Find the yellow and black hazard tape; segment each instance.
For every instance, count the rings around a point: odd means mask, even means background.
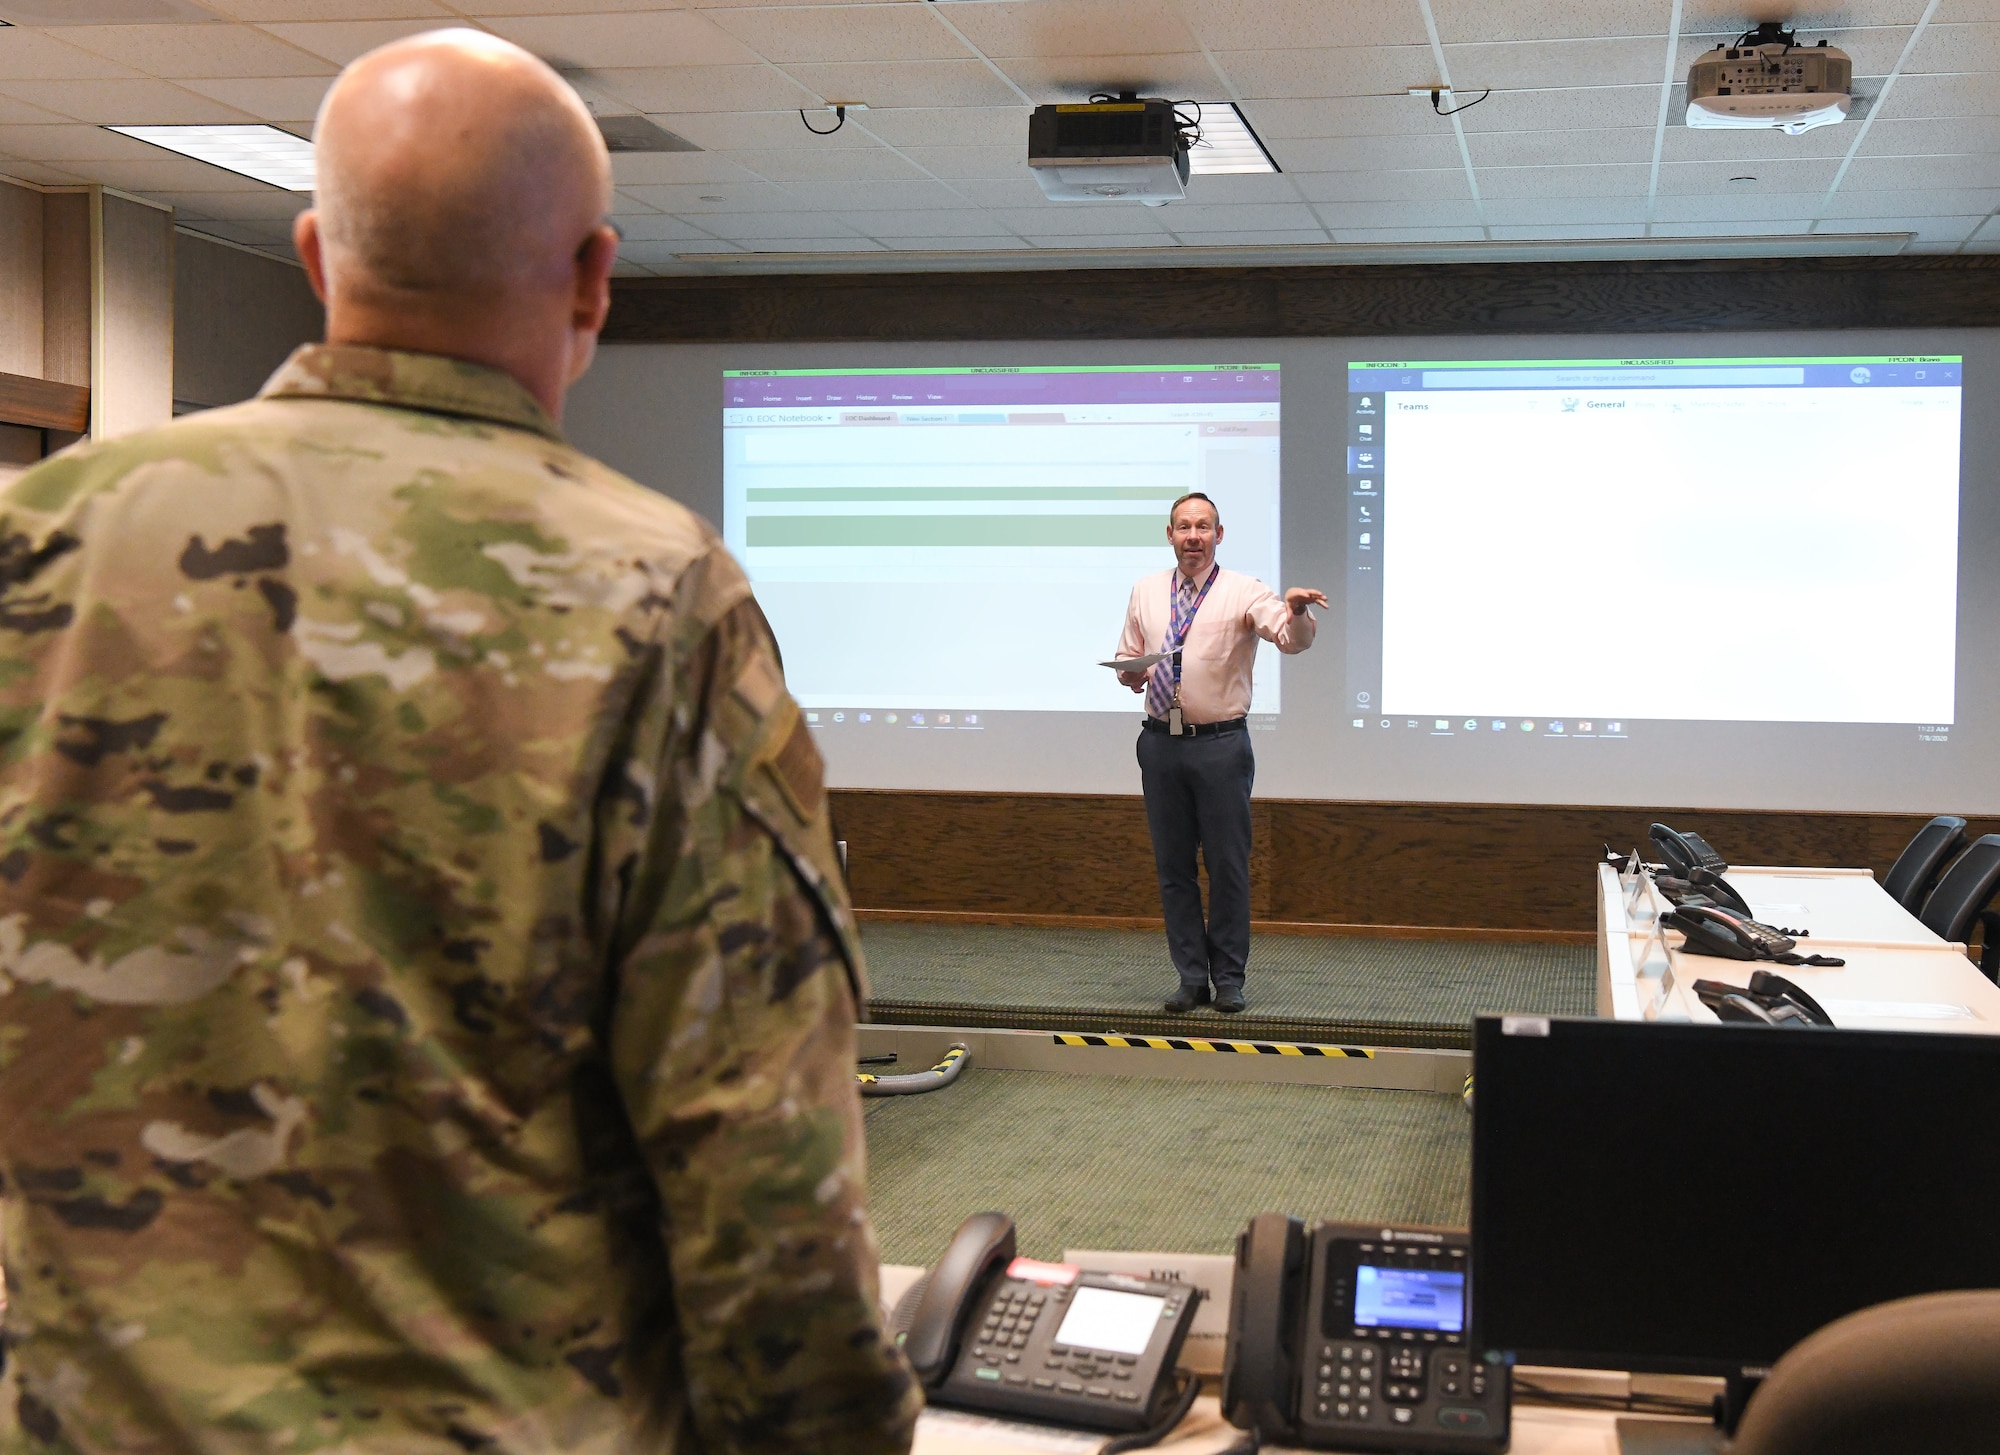
[[[1073,1033],[1056,1033],[1053,1038],[1057,1044],[1075,1047],[1100,1047],[1308,1057],[1373,1059],[1375,1052],[1368,1048],[1284,1043]]]

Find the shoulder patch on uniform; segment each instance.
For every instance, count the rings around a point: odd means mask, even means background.
[[[769,765],[771,773],[800,817],[811,820],[820,810],[824,795],[824,763],[802,714],[794,713],[791,732]]]
[[[773,710],[784,695],[784,683],[778,669],[769,657],[760,652],[750,656],[732,688],[733,694],[752,712],[761,718]]]

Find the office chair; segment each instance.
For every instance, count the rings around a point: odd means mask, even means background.
[[[1919,917],[1928,928],[1950,942],[1966,942],[1977,919],[2000,887],[2000,835],[1986,835],[1974,841],[1955,861],[1925,901]]]
[[[1883,882],[1885,891],[1908,911],[1918,912],[1944,864],[1963,841],[1966,820],[1957,816],[1941,815],[1931,819],[1912,839],[1902,852]]]
[[[1881,1455],[1885,1452],[1920,1452],[1924,1455],[1965,1455],[1993,1451],[2000,1424],[2000,1292],[1986,1290],[1931,1294],[1889,1302],[1849,1315],[1815,1332],[1785,1354],[1749,1401],[1731,1455]]]

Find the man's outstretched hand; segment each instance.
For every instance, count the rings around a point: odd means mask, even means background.
[[[1295,616],[1304,614],[1308,606],[1315,605],[1326,608],[1329,600],[1323,591],[1309,588],[1290,588],[1283,595],[1290,612]]]
[[[1147,675],[1139,672],[1119,671],[1117,675],[1119,681],[1136,693],[1143,690]]]

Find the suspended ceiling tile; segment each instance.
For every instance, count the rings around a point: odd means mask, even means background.
[[[951,180],[1002,180],[1016,178],[1026,167],[1026,145],[1013,146],[961,147],[905,147],[900,150],[909,161],[939,177]]]
[[[1789,160],[1845,156],[1859,129],[1858,121],[1822,127],[1798,136],[1788,136],[1774,129],[1692,129],[1681,123],[1682,112],[1673,113],[1663,135],[1662,160],[1672,162]]]
[[[1428,45],[1372,48],[1275,49],[1217,52],[1216,61],[1243,97],[1281,99],[1378,96],[1402,97],[1408,86],[1428,84],[1436,79],[1436,65]]]
[[[836,214],[841,223],[859,233],[878,238],[916,237],[985,237],[1004,230],[994,220],[992,215],[975,209],[949,210],[927,210],[872,209],[867,211],[847,211]]]
[[[1651,204],[1650,215],[1654,222],[1694,223],[1746,223],[1773,217],[1816,215],[1821,200],[1810,193],[1761,194],[1746,190],[1725,194],[1657,197]]]
[[[8,94],[90,124],[155,124],[238,123],[252,119],[233,109],[160,80],[6,81],[0,87]]]
[[[773,66],[761,65],[602,68],[591,71],[592,86],[647,114],[670,112],[777,112],[819,105],[819,98]]]
[[[821,212],[796,211],[792,212],[766,212],[701,214],[698,225],[704,232],[734,241],[750,237],[770,238],[848,235],[850,228]]]
[[[1053,208],[1064,210],[1076,208],[1093,209],[1103,206],[1119,207],[1126,204],[1072,203],[1051,203],[1043,194],[1038,183],[1025,174],[1027,170],[1024,166],[1021,172],[1011,177],[995,179],[968,179],[951,182],[952,189],[975,206],[986,208]]]
[[[1975,233],[1971,241],[1972,246],[1985,250],[2000,248],[2000,217],[1989,217]]]
[[[435,18],[403,19],[271,24],[265,27],[270,33],[298,48],[342,66],[362,55],[393,40],[441,28]]]
[[[871,148],[879,144],[862,125],[862,113],[851,114],[849,123],[828,136],[810,137],[796,109],[764,112],[666,112],[651,114],[651,121],[707,150],[772,149],[808,144],[817,151]],[[813,122],[820,127],[831,125],[831,119],[823,116]]]
[[[936,61],[789,65],[786,73],[827,99],[860,101],[877,108],[978,106],[1002,106],[1019,100],[1012,89],[979,60],[940,60]]]
[[[104,78],[132,78],[143,74],[133,68],[26,27],[0,28],[0,80],[16,79],[50,81]]]
[[[1283,138],[1347,138],[1384,135],[1451,135],[1450,125],[1432,116],[1428,104],[1403,95],[1318,99],[1250,99],[1243,107],[1257,133],[1267,142]]]
[[[678,251],[685,254],[724,253],[737,254],[749,251],[738,244],[717,239],[705,241],[693,240],[675,246]]]
[[[1208,60],[1197,52],[1105,55],[1101,56],[995,57],[993,63],[1038,103],[1080,102],[1099,92],[1117,93],[1128,89],[1144,96],[1216,101],[1225,91]]]
[[[1302,203],[1237,205],[1201,204],[1191,200],[1168,205],[1163,211],[1162,227],[1177,234],[1193,231],[1237,232],[1319,230],[1319,219],[1309,205]]]
[[[201,0],[208,7],[242,21],[261,24],[268,23],[396,19],[433,17],[450,24],[459,18],[434,0]],[[557,0],[526,0],[534,8],[556,9]],[[590,9],[614,9],[611,0],[589,0]],[[475,4],[465,3],[458,8],[474,14]]]
[[[1171,238],[1159,233],[1142,233],[1120,234],[1114,233],[1081,239],[1072,235],[1027,235],[1023,239],[1038,249],[1063,251],[1082,250],[1079,243],[1087,243],[1088,248],[1151,248],[1176,245]]]
[[[1010,97],[1011,104],[984,107],[871,110],[863,119],[866,128],[891,144],[904,147],[923,146],[1018,146],[1025,157],[1030,110]]]
[[[2000,187],[2000,156],[1988,154],[1933,157],[1856,158],[1842,182],[1842,191],[1890,193],[1914,189],[1931,190]]]
[[[1308,229],[1258,231],[1198,230],[1175,229],[1174,233],[1183,245],[1205,247],[1232,246],[1248,246],[1267,247],[1298,245],[1325,245],[1331,241],[1328,232],[1316,226]]]
[[[1642,237],[1646,229],[1639,223],[1551,223],[1540,225],[1494,225],[1489,228],[1494,239],[1504,241],[1617,239]]]
[[[1820,216],[1838,218],[1853,218],[1892,210],[1902,216],[1940,216],[1986,214],[2000,207],[2000,189],[1950,189],[1861,194],[1849,192],[1844,188],[1817,208]]]
[[[1263,138],[1270,153],[1287,172],[1305,172],[1452,168],[1463,165],[1456,138],[1447,132],[1439,135],[1398,137],[1390,136],[1323,138]]]
[[[740,240],[739,246],[751,252],[811,253],[818,252],[872,252],[885,250],[883,244],[873,239],[848,235],[825,237],[777,238],[751,238]]]
[[[1455,200],[1470,200],[1472,196],[1463,167],[1400,171],[1290,174],[1303,197],[1315,202]]]
[[[812,182],[789,184],[783,189],[800,205],[829,211],[867,209],[907,210],[918,209],[960,210],[974,205],[944,183],[926,179],[898,180],[843,182]]]
[[[29,125],[60,124],[67,119],[58,114],[0,93],[0,125]],[[5,83],[0,81],[0,87],[4,87]]]
[[[1452,79],[1462,96],[1487,87],[1512,90],[1541,87],[1610,87],[1651,83],[1656,88],[1664,69],[1664,44],[1641,38],[1601,39],[1448,45],[1444,48]]]
[[[953,6],[940,12],[986,56],[1098,56],[1195,51],[1199,45],[1171,0],[1037,0],[1033,3],[996,3]]]
[[[613,219],[623,233],[620,245],[621,255],[635,244],[682,240],[710,235],[705,230],[686,220],[661,214],[628,214],[618,214]]]
[[[1337,229],[1372,228],[1416,228],[1478,226],[1482,220],[1481,206],[1469,200],[1457,201],[1321,203],[1315,210],[1323,225]]]
[[[759,180],[754,170],[746,167],[739,159],[712,152],[679,152],[675,153],[617,153],[612,156],[614,183],[619,187],[682,183],[741,183]]]
[[[1665,34],[1671,8],[1657,0],[1510,0],[1504,5],[1488,0],[1432,0],[1432,9],[1441,38],[1446,44],[1607,37],[1661,36]]]
[[[1648,185],[1650,167],[1642,165],[1602,165],[1569,167],[1483,168],[1477,173],[1481,197],[1644,196]]]
[[[81,185],[91,180],[78,173],[46,164],[0,155],[0,177],[43,186]]]
[[[1741,0],[1684,0],[1683,30],[1690,33],[1738,34],[1755,24]],[[1788,4],[1773,8],[1769,18],[1781,18],[1774,12],[1781,10],[1790,12],[1787,23],[1799,28],[1802,38],[1816,40],[1824,29],[1851,20],[1855,8],[1845,5],[1823,9],[1807,5]],[[1913,26],[1922,16],[1928,0],[1870,0],[1865,9],[1871,24]]]
[[[736,8],[705,11],[706,17],[767,59],[782,64],[801,63],[910,61],[964,58],[973,54],[924,4],[904,3],[860,6]]]
[[[1496,90],[1488,100],[1469,106],[1457,120],[1467,132],[1593,129],[1657,125],[1660,91],[1656,76],[1653,84],[1516,91]],[[1489,82],[1463,77],[1455,63],[1452,75],[1461,88],[1461,105]],[[1409,104],[1429,112],[1428,102],[1413,98]]]
[[[1209,174],[1192,176],[1187,185],[1189,202],[1204,204],[1215,203],[1246,204],[1280,203],[1295,204],[1303,199],[1289,176],[1284,174]]]
[[[195,215],[239,221],[270,221],[287,223],[312,202],[308,194],[286,192],[275,188],[260,188],[254,191],[237,191],[150,189],[148,195],[158,202]],[[212,171],[208,180],[215,178]]]
[[[248,221],[244,222],[215,219],[202,219],[196,228],[201,234],[243,244],[267,246],[283,244],[289,240],[289,225],[280,223]]]
[[[1900,77],[1871,114],[1882,119],[1989,117],[2000,115],[2000,86],[1991,74],[1977,73],[1962,75],[1912,75]]]
[[[1102,236],[1147,236],[1155,245],[1165,239],[1161,218],[1170,209],[1148,209],[1135,205],[1081,203],[1073,204],[1051,204],[1031,209],[996,209],[985,214],[997,225],[1024,235],[1093,240]]]
[[[0,125],[0,152],[29,159],[56,163],[106,160],[145,161],[163,155],[159,150],[143,142],[97,126],[64,123],[53,125]]]
[[[1968,150],[1985,152],[2000,150],[2000,116],[1946,120],[1874,120],[1862,145],[1860,156],[1936,155]]]
[[[680,266],[679,254],[696,251],[713,252],[736,252],[741,250],[736,245],[710,239],[679,242],[664,242],[638,245],[627,252],[621,252],[621,258],[628,258],[636,264],[651,269],[665,268],[674,269]]]
[[[1488,225],[1644,223],[1647,209],[1644,197],[1541,197],[1537,198],[1488,198],[1479,205]]]
[[[620,194],[662,212],[686,215],[754,211],[791,211],[799,209],[799,202],[780,187],[768,182],[759,181],[750,183],[641,185],[618,189]]]
[[[319,104],[332,81],[331,75],[248,79],[191,79],[179,82],[184,88],[261,119],[274,122],[310,122],[316,117]]]
[[[1531,132],[1476,133],[1468,137],[1468,145],[1475,167],[1500,166],[1566,165],[1651,161],[1655,132],[1649,128],[1612,128],[1608,129]]]
[[[162,79],[332,74],[334,68],[325,61],[251,26],[220,24],[141,24],[112,26],[78,26],[64,29],[64,41]]]
[[[1823,192],[1833,181],[1840,163],[1833,158],[1767,160],[1754,163],[1730,162],[1666,163],[1661,166],[1657,190],[1659,195],[1713,195],[1726,191],[1743,190],[1762,194]],[[1738,183],[1731,179],[1747,175],[1756,178],[1752,183]]]
[[[1811,231],[1811,219],[1792,218],[1788,219],[1764,219],[1742,222],[1715,221],[1703,222],[1655,223],[1649,229],[1649,235],[1664,238],[1705,238],[1787,236],[1803,235]]]
[[[941,252],[958,251],[973,252],[1026,250],[1031,246],[1023,239],[1010,235],[992,235],[988,236],[947,236],[937,237],[915,236],[884,239],[885,244],[894,252]]]
[[[1445,227],[1441,228],[1335,229],[1332,234],[1334,242],[1342,244],[1426,243],[1475,242],[1487,240],[1485,231],[1478,227]]]
[[[489,19],[487,28],[553,62],[584,68],[755,64],[761,57],[701,15],[682,11],[666,10],[642,14],[543,16]]]
[[[616,278],[638,278],[659,276],[652,270],[623,257],[614,260],[610,276]]]
[[[843,149],[821,153],[805,149],[732,152],[732,159],[769,181],[784,183],[827,181],[925,181],[926,173],[884,146],[866,150]]]
[[[1985,213],[1973,216],[1860,217],[1822,220],[1815,228],[1815,232],[1909,232],[1915,234],[1915,241],[1927,244],[1965,242],[1984,223]]]
[[[1428,44],[1420,7],[1412,0],[1381,0],[1381,4],[1330,3],[1326,0],[1191,0],[1183,7],[1197,35],[1213,50],[1256,50],[1287,43],[1308,47],[1366,47]]]

